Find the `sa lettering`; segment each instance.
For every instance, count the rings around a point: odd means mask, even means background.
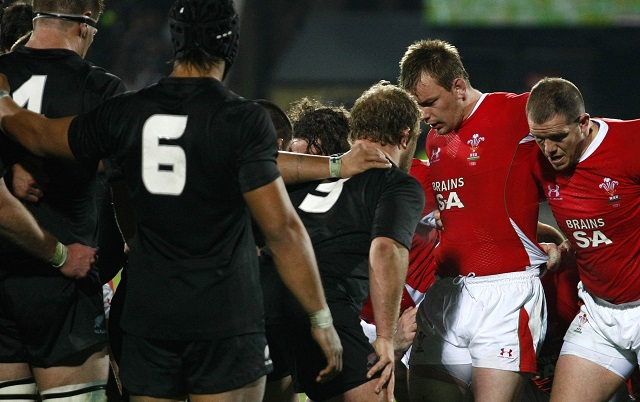
[[[597,247],[602,244],[608,245],[613,243],[604,233],[599,230],[595,230],[590,234],[584,231],[576,231],[572,233],[575,239],[577,244],[580,248],[593,247]]]
[[[448,210],[454,208],[454,207],[459,208],[464,208],[464,205],[460,199],[455,191],[449,193],[447,200],[444,200],[444,196],[441,194],[436,194],[436,198],[438,203],[439,210]]]

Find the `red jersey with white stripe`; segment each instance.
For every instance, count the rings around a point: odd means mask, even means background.
[[[443,277],[448,276],[467,275],[472,272],[480,276],[522,271],[529,266],[537,266],[546,262],[547,258],[535,241],[537,226],[539,195],[530,167],[531,151],[537,146],[529,132],[525,111],[528,94],[491,93],[482,95],[474,110],[456,131],[441,136],[433,130],[428,133],[426,149],[430,162],[429,171],[436,200],[444,227],[436,254],[438,266],[437,274]]]
[[[425,233],[418,231],[413,235],[411,247],[409,253],[409,264],[401,301],[400,313],[410,307],[414,307],[421,302],[426,291],[435,280],[435,263],[434,252],[439,240],[439,234],[435,228]],[[409,172],[420,184],[425,192],[425,204],[422,215],[423,217],[432,212],[436,208],[434,199],[430,191],[430,184],[427,163],[414,158]],[[373,310],[369,296],[363,306],[360,317],[370,323],[374,323]]]
[[[593,119],[599,126],[599,131],[572,171],[556,172],[540,151],[537,156],[539,168],[537,173],[546,197],[559,227],[567,236],[576,252],[576,261],[583,284],[592,295],[616,304],[640,300],[640,211],[640,159],[637,154],[640,149],[640,120],[625,121],[608,119]]]

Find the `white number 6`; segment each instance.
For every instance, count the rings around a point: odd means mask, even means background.
[[[186,182],[186,154],[180,146],[174,145],[160,144],[161,140],[177,139],[183,135],[187,122],[187,116],[161,115],[152,115],[145,123],[143,128],[142,159],[142,176],[143,182],[148,191],[153,194],[174,195],[181,195]]]

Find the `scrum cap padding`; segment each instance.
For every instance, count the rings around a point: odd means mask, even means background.
[[[226,0],[177,0],[169,12],[169,24],[175,57],[182,57],[186,51],[199,48],[210,56],[225,59],[227,69],[232,65],[237,52],[239,37],[239,18],[232,1],[227,8],[231,13],[222,14],[220,6],[213,3],[224,2]]]

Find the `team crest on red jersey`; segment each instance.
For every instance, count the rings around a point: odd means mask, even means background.
[[[467,158],[470,163],[471,167],[472,166],[476,165],[476,161],[481,157],[477,154],[477,152],[480,146],[481,142],[485,141],[485,138],[476,133],[477,134],[473,134],[472,138],[466,142],[470,145],[470,156]]]
[[[603,189],[608,194],[609,198],[608,203],[612,203],[620,201],[621,199],[616,193],[616,186],[620,183],[617,181],[607,177],[603,179],[603,183],[599,184],[599,188]]]

